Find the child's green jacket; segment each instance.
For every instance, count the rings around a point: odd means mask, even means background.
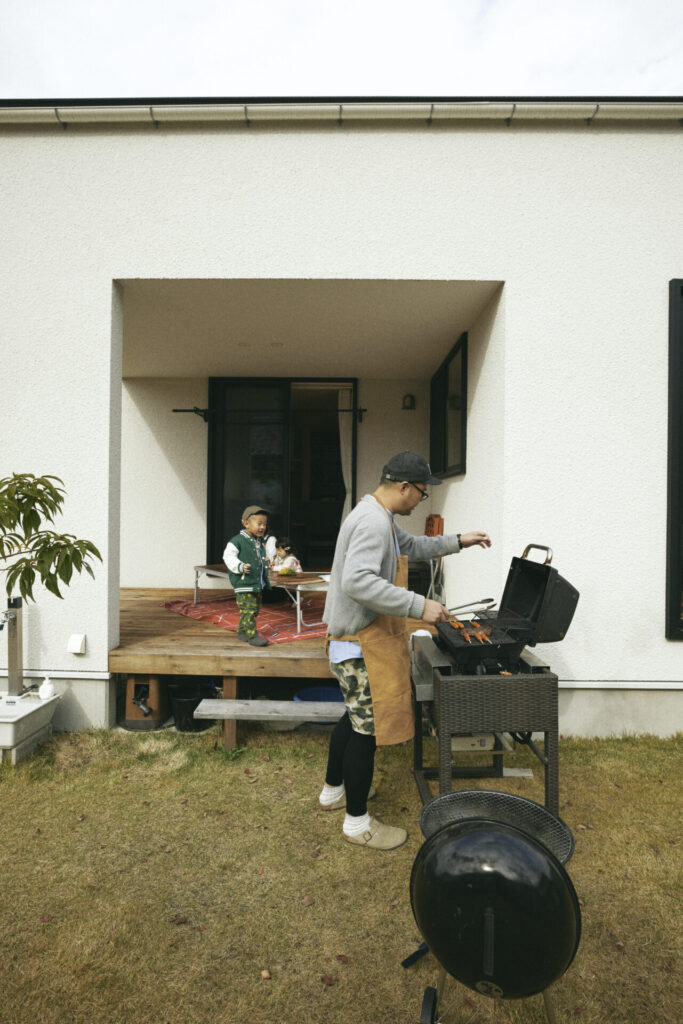
[[[224,561],[228,569],[230,581],[236,594],[241,593],[259,593],[270,588],[267,565],[265,559],[265,547],[260,538],[254,538],[243,529],[239,534],[233,537],[226,546],[223,556]],[[244,564],[250,564],[250,571],[244,571]]]

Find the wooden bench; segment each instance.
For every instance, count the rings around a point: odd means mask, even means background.
[[[224,744],[227,750],[237,745],[235,725],[235,721],[267,721],[284,723],[319,722],[336,721],[342,717],[347,709],[342,701],[314,701],[235,699],[205,699],[201,700],[194,713],[194,719],[222,719],[232,727],[224,730]]]

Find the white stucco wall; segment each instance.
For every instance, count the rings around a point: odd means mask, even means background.
[[[166,378],[162,379],[140,378],[123,382],[121,524],[121,585],[125,587],[191,587],[193,583],[192,567],[206,561],[207,447],[208,425],[198,415],[173,413],[172,408],[207,408],[208,380]]]
[[[367,409],[363,414],[363,422],[358,424],[358,470],[357,489],[358,497],[375,490],[383,466],[389,457],[404,449],[427,453],[429,440],[429,389],[427,381],[403,380],[360,380],[358,391],[358,403]],[[404,517],[400,524],[410,532],[419,533],[424,531],[425,511],[429,511],[428,503],[423,503],[411,517]],[[415,396],[415,409],[408,411],[402,410],[402,398],[408,392]]]
[[[439,488],[433,489],[433,511],[443,514],[445,533],[483,529],[492,537],[492,548],[485,550],[475,546],[445,560],[444,570],[447,603],[450,608],[487,597],[500,599],[509,564],[505,562],[505,549],[502,540],[506,518],[502,484],[505,466],[505,323],[506,287],[502,289],[468,331],[468,406],[466,474],[448,480]]]
[[[95,580],[77,579],[64,602],[43,595],[27,617],[25,647],[27,667],[85,673],[106,671],[118,583],[117,463],[119,334],[112,281],[138,277],[315,277],[504,280],[499,312],[473,325],[472,384],[467,477],[443,487],[442,506],[457,528],[482,525],[495,536],[492,553],[466,552],[448,588],[453,598],[479,596],[480,584],[499,597],[509,561],[530,541],[551,544],[557,567],[582,593],[568,640],[543,652],[564,680],[650,683],[682,680],[681,645],[664,639],[668,280],[683,273],[683,216],[678,195],[683,140],[678,127],[572,128],[432,128],[251,129],[7,131],[0,148],[2,251],[5,272],[0,278],[0,333],[4,424],[0,471],[57,472],[69,491],[64,528],[95,540],[106,559]],[[156,439],[130,392],[129,415],[152,447]],[[88,634],[88,653],[81,657],[65,653],[70,632]],[[178,479],[183,521],[198,523],[193,499]],[[173,429],[205,429],[200,420]]]

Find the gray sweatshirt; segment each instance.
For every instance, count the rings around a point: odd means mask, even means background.
[[[389,515],[375,498],[368,494],[364,496],[342,524],[337,541],[323,618],[332,637],[354,634],[368,625],[380,614],[421,619],[424,610],[425,596],[394,586],[397,559]],[[415,537],[395,525],[400,553],[412,559],[429,559],[460,551],[457,535],[431,537]]]

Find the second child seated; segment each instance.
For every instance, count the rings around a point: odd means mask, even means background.
[[[292,571],[296,573],[302,573],[302,567],[292,547],[292,545],[288,537],[279,537],[276,542],[276,554],[271,564],[275,572],[280,572],[284,569]]]
[[[268,512],[258,506],[247,506],[242,515],[242,530],[227,543],[223,556],[235,594],[236,603],[240,611],[240,617],[237,634],[239,639],[253,646],[261,647],[268,645],[268,640],[257,633],[256,621],[262,602],[262,592],[270,589],[264,538],[267,528]]]

